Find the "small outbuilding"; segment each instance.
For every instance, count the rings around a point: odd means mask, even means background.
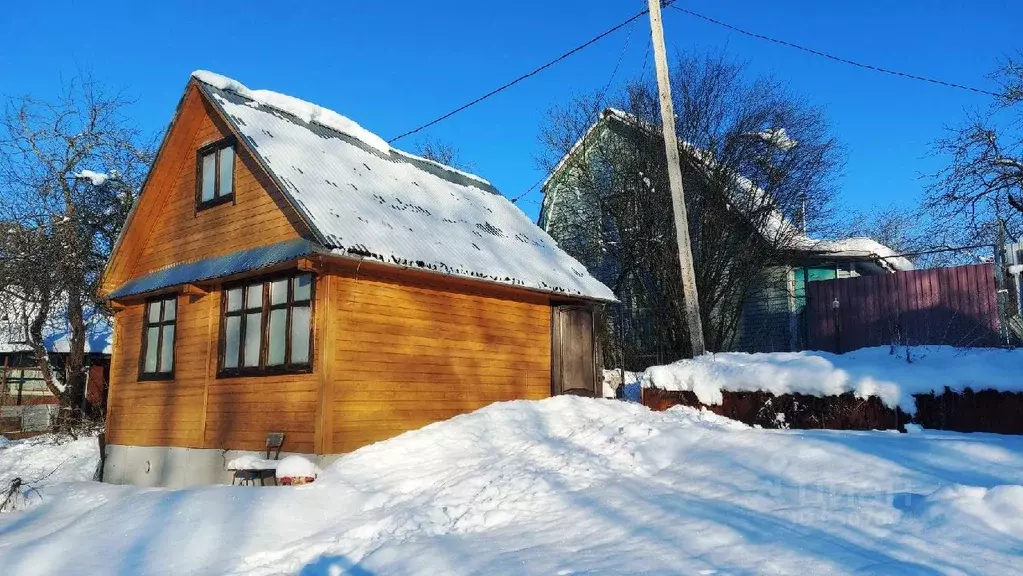
[[[595,394],[601,369],[594,311],[615,296],[489,183],[476,176],[398,150],[337,113],[285,95],[247,87],[214,73],[196,72],[190,80],[140,196],[125,225],[103,279],[102,292],[116,310],[107,418],[105,481],[174,486],[226,481],[225,451],[263,451],[268,433],[284,433],[284,452],[327,458],[498,401],[541,398],[560,393]]]

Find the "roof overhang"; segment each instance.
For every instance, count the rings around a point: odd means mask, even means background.
[[[211,280],[228,278],[237,275],[265,269],[281,264],[295,262],[312,255],[327,253],[326,249],[315,243],[302,238],[240,251],[220,256],[173,265],[129,281],[107,294],[108,300],[121,300],[138,296],[155,294],[181,286],[192,286]]]

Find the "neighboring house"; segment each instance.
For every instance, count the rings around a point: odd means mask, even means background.
[[[484,179],[399,151],[339,114],[282,94],[249,90],[235,81],[207,72],[196,72],[190,80],[146,182],[108,264],[101,290],[116,309],[114,352],[107,417],[106,481],[155,485],[183,485],[224,481],[224,450],[262,451],[268,432],[285,433],[283,451],[327,458],[498,401],[541,398],[560,393],[594,394],[600,372],[599,346],[594,346],[594,306],[615,296]]]
[[[18,430],[39,431],[48,428],[50,410],[26,418],[25,407],[56,406],[60,401],[46,386],[34,352],[29,344],[29,323],[33,307],[18,297],[3,293],[0,297],[0,433]],[[82,407],[102,412],[105,406],[107,374],[110,360],[112,337],[112,328],[103,316],[88,314],[89,330],[85,345],[85,363],[87,367],[86,397],[76,400]],[[64,360],[69,352],[70,329],[65,318],[61,319],[61,314],[52,314],[53,318],[44,325],[43,341],[55,374],[63,370]],[[64,388],[58,379],[58,386]]]
[[[806,282],[842,277],[888,273],[913,267],[911,262],[895,255],[894,251],[869,238],[854,238],[837,241],[814,240],[802,234],[795,234],[786,253],[787,264],[765,270],[753,292],[743,304],[739,324],[728,350],[758,352],[800,350],[805,342],[803,316]],[[626,112],[608,108],[560,162],[543,186],[544,197],[538,222],[567,252],[579,260],[603,283],[614,286],[622,266],[596,243],[604,242],[582,222],[606,222],[596,211],[599,207],[583,205],[589,198],[574,187],[576,167],[582,162],[587,162],[599,147],[593,145],[600,139],[611,139],[639,133],[660,139],[660,130],[641,124]],[[636,370],[677,359],[677,351],[667,349],[657,338],[653,327],[657,320],[656,314],[642,303],[624,287],[618,295],[624,312],[614,330],[628,340],[635,353],[625,360],[628,369]],[[697,175],[711,162],[706,153],[684,142],[680,147],[683,161],[697,169],[686,171],[685,189],[703,185],[705,180]],[[768,220],[767,230],[750,230],[751,234],[769,235],[780,227],[794,227],[781,213],[775,213]],[[764,193],[745,178],[737,178],[733,196]]]

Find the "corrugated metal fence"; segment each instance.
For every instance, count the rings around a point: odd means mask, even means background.
[[[946,268],[900,272],[892,274],[810,282],[808,286],[807,323],[809,349],[845,352],[865,347],[896,343],[912,345],[927,344],[943,344],[957,346],[999,346],[998,304],[993,264],[981,264]]]

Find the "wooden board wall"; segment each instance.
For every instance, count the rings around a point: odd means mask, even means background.
[[[133,305],[118,313],[117,319],[107,416],[108,442],[112,444],[262,450],[268,432],[286,432],[286,451],[313,453],[318,447],[314,441],[320,377],[315,373],[257,377],[217,378],[221,291],[215,290],[202,297],[182,296],[178,298],[177,335],[175,343],[174,380],[138,381],[138,361],[141,350],[143,304]],[[318,362],[321,324],[317,321],[314,327],[314,362]],[[317,293],[316,308],[320,307],[321,294]]]
[[[196,212],[195,206],[197,149],[230,135],[227,126],[194,85],[186,93],[179,113],[144,189],[134,216],[104,278],[103,291],[110,291],[128,279],[137,277],[172,264],[221,255],[262,245],[309,236],[305,224],[241,144],[236,146],[234,202]]]
[[[331,435],[323,447],[327,453],[341,453],[499,401],[547,398],[551,392],[550,354],[551,350],[550,307],[545,298],[537,296],[522,302],[486,295],[486,290],[474,289],[472,283],[444,281],[410,283],[397,273],[356,271],[339,269],[333,292],[337,301],[332,340],[336,350],[328,396],[331,407]]]
[[[141,303],[134,304],[119,312],[116,317],[107,412],[107,443],[129,445],[202,447],[202,412],[206,380],[206,345],[208,328],[208,296],[197,299],[182,296],[177,299],[178,306],[175,345],[175,380],[138,381],[138,376],[145,304]]]
[[[268,432],[286,432],[285,450],[306,453],[341,453],[499,401],[544,398],[551,394],[551,347],[550,304],[541,296],[514,301],[464,282],[410,280],[399,273],[369,272],[345,266],[317,278],[314,326],[314,372],[306,374],[229,378],[216,378],[221,296],[219,289],[201,297],[179,296],[174,381],[137,381],[144,305],[132,305],[118,313],[108,408],[108,440],[111,444],[261,450]]]

